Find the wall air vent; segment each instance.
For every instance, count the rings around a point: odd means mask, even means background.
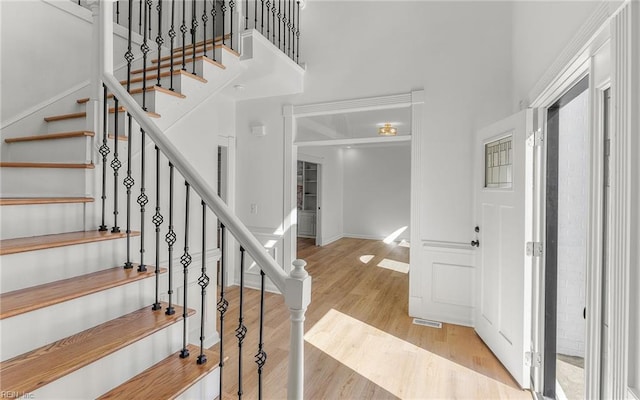
[[[440,322],[429,320],[417,318],[414,318],[413,321],[414,324],[419,325],[426,326],[439,329],[442,328],[442,323]]]

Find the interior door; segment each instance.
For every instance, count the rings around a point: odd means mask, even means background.
[[[532,146],[527,145],[527,133],[532,131],[533,110],[525,110],[479,131],[475,141],[475,164],[477,172],[475,182],[476,224],[479,228],[477,260],[478,271],[475,328],[479,335],[515,379],[522,388],[530,388],[530,368],[525,360],[525,352],[529,351],[531,343],[531,257],[527,256],[526,243],[530,238],[532,218],[531,207],[533,180]]]

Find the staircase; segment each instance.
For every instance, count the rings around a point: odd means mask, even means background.
[[[224,290],[216,291],[216,264],[225,275],[223,247],[217,249],[218,237],[233,236],[240,246],[241,261],[247,251],[284,295],[295,319],[292,326],[290,398],[300,398],[302,391],[302,319],[311,285],[300,261],[289,276],[265,253],[261,245],[227,208],[173,145],[180,128],[202,104],[226,91],[241,78],[262,76],[254,70],[263,40],[250,34],[237,39],[251,45],[245,55],[221,42],[229,37],[224,34],[214,39],[203,39],[189,49],[177,48],[161,57],[139,59],[104,76],[103,99],[83,90],[73,102],[64,97],[52,109],[61,110],[27,126],[42,126],[39,130],[3,138],[3,159],[0,163],[1,262],[0,301],[0,398],[77,399],[214,399],[221,393],[221,371],[225,359],[216,324],[224,322]],[[263,80],[263,86],[275,94],[292,88],[277,84],[278,77]],[[203,211],[197,218],[188,216],[200,212],[190,203],[191,187]],[[196,241],[200,252],[188,248],[200,228],[203,236]],[[178,70],[167,61],[172,55],[185,63]],[[101,4],[101,13],[110,13],[111,4]],[[134,176],[136,185],[127,186],[126,179]],[[213,214],[213,221],[205,222],[206,214]],[[216,216],[222,224],[220,229],[215,228]],[[193,221],[202,218],[201,228]],[[202,262],[201,269],[191,264]]]

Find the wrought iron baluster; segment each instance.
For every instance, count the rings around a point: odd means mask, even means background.
[[[271,4],[270,0],[267,0],[266,3],[266,16],[267,14],[266,23],[266,36],[267,40],[270,40],[270,8]]]
[[[291,57],[295,62],[296,56],[296,44],[297,40],[296,35],[296,22],[297,24],[296,17],[296,8],[297,7],[293,6],[293,0],[292,2],[292,9],[293,13],[292,26],[292,53]]]
[[[188,30],[185,19],[186,9],[186,2],[187,1],[183,0],[182,5],[183,5],[182,10],[182,23],[180,27],[180,30],[182,34],[182,70],[186,70],[186,34]]]
[[[196,35],[198,24],[197,17],[196,4],[196,0],[193,0],[192,5],[192,15],[191,28],[192,50],[192,74],[196,76]],[[205,45],[206,48],[206,42]]]
[[[255,361],[258,367],[257,371],[258,373],[258,399],[262,399],[262,371],[267,359],[267,354],[264,350],[263,334],[264,328],[264,311],[265,283],[265,272],[261,269],[260,273],[261,277],[260,292],[260,301],[259,334],[258,352],[255,356]]]
[[[282,19],[281,21],[282,16],[281,9],[282,11],[281,4],[281,0],[278,0],[278,8],[277,12],[278,22],[278,48],[281,49],[281,37],[282,39],[281,30],[281,25]]]
[[[272,42],[275,46],[276,40],[276,0],[272,0],[272,5],[271,9],[272,17]]]
[[[142,89],[142,109],[147,111],[146,102],[147,76],[147,55],[150,49],[148,45],[147,38],[147,20],[148,18],[147,9],[145,6],[144,13],[144,23],[143,38],[143,42],[140,48],[143,54],[143,66]],[[147,4],[149,4],[149,14],[152,0],[146,0]]]
[[[175,310],[172,304],[173,284],[173,246],[175,243],[177,238],[173,226],[173,200],[174,178],[174,165],[169,161],[169,230],[165,237],[165,239],[168,245],[168,305],[166,311],[166,315],[174,315]]]
[[[137,199],[137,202],[140,207],[141,223],[140,231],[141,229],[140,242],[140,263],[138,267],[138,272],[143,272],[147,270],[144,262],[145,244],[145,206],[149,202],[145,187],[145,149],[146,145],[145,143],[146,135],[145,131],[141,129],[141,163],[140,194]]]
[[[217,305],[217,309],[220,315],[220,336],[223,337],[224,329],[225,315],[228,309],[228,302],[225,297],[225,276],[226,272],[225,263],[225,228],[224,224],[220,223],[218,232],[219,244],[221,253],[220,260],[220,277],[219,281],[220,287],[220,296]],[[219,366],[220,368],[219,393],[223,393],[223,384],[224,352],[223,339],[219,341]]]
[[[225,23],[225,21],[227,8],[225,0],[222,0],[221,6],[222,22],[222,42],[223,46],[226,45]]]
[[[152,36],[152,5],[153,1],[151,0],[146,0],[146,1],[148,8],[148,39],[151,40]],[[162,0],[158,0],[160,1]]]
[[[248,22],[249,18],[248,14],[249,10],[249,4],[248,0],[245,0],[244,15],[245,13],[245,30],[249,29],[248,28]]]
[[[160,202],[161,184],[160,175],[161,177],[160,168],[160,149],[155,145],[156,159],[156,202],[155,213],[152,220],[155,226],[155,231],[156,235],[155,242],[156,246],[155,263],[155,279],[156,283],[155,292],[155,301],[152,308],[153,310],[157,310],[161,308],[159,297],[160,259],[160,227],[163,221],[163,217],[160,212]]]
[[[119,233],[120,229],[117,223],[118,211],[118,172],[122,165],[122,164],[118,157],[118,148],[119,134],[118,130],[119,120],[119,107],[118,100],[114,95],[114,149],[113,158],[110,165],[114,172],[114,212],[113,210],[114,218],[114,224],[111,231],[113,233]]]
[[[301,23],[300,8],[300,1],[298,0],[296,1],[297,5],[298,15],[296,31],[296,63],[300,64],[299,63],[300,47],[300,27]]]
[[[128,269],[133,267],[133,263],[131,261],[131,189],[134,185],[134,180],[132,177],[131,163],[132,165],[132,138],[133,136],[131,131],[132,127],[132,116],[127,111],[128,125],[128,134],[127,139],[128,143],[127,154],[127,174],[123,182],[126,189],[126,199],[127,203],[126,214],[126,246],[127,260],[125,263],[124,268]]]
[[[264,0],[261,0],[261,27],[260,31],[264,36],[264,14],[265,8],[264,10],[265,5]]]
[[[198,280],[198,283],[201,288],[200,333],[200,353],[197,359],[197,364],[203,364],[208,361],[204,353],[204,344],[205,334],[204,330],[205,322],[205,310],[206,290],[210,280],[206,272],[206,218],[207,208],[205,202],[201,200],[202,210],[202,265],[201,274]]]
[[[234,40],[233,42],[234,31],[233,27],[234,27],[234,15],[235,2],[234,0],[230,0],[229,2],[230,12],[230,47],[233,51],[234,49]]]
[[[142,35],[142,14],[143,4],[143,0],[140,0],[139,3],[139,34]],[[132,2],[132,0],[129,1]]]
[[[217,14],[216,5],[216,0],[212,1],[212,7],[210,12],[212,19],[212,42],[213,46],[212,53],[212,58],[215,62],[216,58],[215,54],[216,52],[216,43],[215,26],[215,22]]]
[[[286,49],[287,37],[286,33],[287,17],[287,9],[286,0],[284,0],[284,5],[282,13],[283,18],[282,19],[282,41],[283,39],[282,46],[282,50],[286,55]]]
[[[183,347],[180,353],[180,358],[185,358],[189,356],[189,352],[187,348],[187,320],[188,316],[187,312],[188,284],[188,268],[191,263],[192,259],[191,255],[189,253],[189,215],[190,187],[189,183],[185,182],[186,191],[185,210],[185,233],[184,252],[181,257],[180,261],[183,266]]]
[[[119,8],[120,4],[120,1],[116,1],[116,23],[119,24],[119,20],[120,12]],[[78,2],[78,4],[80,4],[80,0]]]
[[[131,129],[132,123],[131,114],[127,113],[127,175],[124,180],[124,185],[127,190],[127,231],[127,261],[123,264],[126,269],[133,268],[133,264],[131,261],[131,189],[134,183],[133,179],[131,176],[131,160],[132,136]],[[132,6],[130,1],[129,4],[129,31],[127,37],[127,50],[124,55],[124,57],[127,61],[127,92],[131,92],[131,63],[134,57],[131,51],[131,26]],[[117,120],[118,112],[118,108],[116,104],[115,114]],[[116,136],[116,143],[118,143],[118,139]]]
[[[155,41],[157,45],[157,58],[158,62],[157,69],[157,81],[156,85],[161,88],[161,70],[162,58],[161,54],[162,45],[164,44],[164,40],[162,36],[162,0],[159,0],[156,9],[158,13],[158,30],[157,35]]]
[[[288,0],[289,4],[289,18],[287,28],[288,26],[289,45],[287,53],[291,58],[291,49],[293,45],[292,40],[293,42],[293,28],[295,20],[294,19],[295,15],[294,14],[293,4],[293,0]]]
[[[171,7],[171,26],[168,34],[170,38],[170,89],[168,90],[174,91],[173,85],[174,65],[174,43],[176,35],[174,23],[175,17],[175,0],[172,0]]]
[[[206,0],[203,3],[203,13],[201,18],[203,22],[203,33],[204,53],[204,57],[207,57],[207,23],[208,19],[207,10],[207,4]]]
[[[102,172],[102,194],[101,198],[102,202],[102,222],[99,228],[99,231],[107,231],[108,229],[106,222],[106,187],[107,165],[107,157],[110,152],[108,144],[108,120],[109,116],[108,109],[108,94],[106,85],[103,84],[103,137],[102,144],[99,149],[99,153],[101,154],[103,167]]]
[[[257,30],[258,27],[257,22],[257,17],[258,13],[257,8],[257,4],[258,0],[254,0],[254,24],[253,28]]]
[[[244,268],[245,248],[240,247],[240,277],[239,300],[239,317],[238,321],[239,323],[237,329],[235,330],[238,341],[238,397],[241,398],[243,393],[242,380],[242,345],[247,333],[247,329],[243,322],[244,321],[243,304],[244,282],[244,277],[245,273]]]

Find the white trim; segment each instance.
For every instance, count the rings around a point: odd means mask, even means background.
[[[69,89],[60,93],[55,96],[44,101],[11,118],[7,122],[3,121],[0,129],[5,129],[10,126],[49,106],[76,92],[81,90],[90,85],[90,80],[86,80]]]
[[[367,240],[371,240],[382,241],[387,237],[383,235],[381,236],[362,234],[350,233],[345,233],[341,236],[344,238],[362,239]],[[407,239],[406,235],[401,235],[395,240],[405,240]]]
[[[640,390],[639,390],[636,388],[628,387],[627,390],[628,394],[628,398],[631,399],[640,400]]]
[[[361,145],[362,144],[376,144],[395,143],[411,141],[413,136],[407,135],[401,135],[403,136],[381,137],[359,138],[337,139],[296,142],[294,143],[299,147],[306,147],[329,146]]]
[[[403,94],[349,100],[303,105],[293,106],[293,115],[296,117],[305,117],[330,114],[363,111],[410,107],[412,103],[411,93]]]
[[[318,245],[322,246],[326,246],[330,244],[343,238],[344,238],[344,235],[342,234],[338,234],[334,236],[322,241],[323,242]]]
[[[423,114],[425,95],[423,89],[409,93],[356,99],[303,105],[287,105],[283,106],[284,128],[284,233],[284,258],[286,266],[288,260],[294,260],[296,252],[296,214],[295,210],[296,200],[295,174],[296,170],[297,152],[300,143],[295,142],[296,130],[296,118],[312,116],[351,112],[411,107],[412,114],[411,139],[411,184],[410,241],[419,241],[419,209],[421,202],[421,194],[420,187],[422,166],[421,161]],[[414,250],[410,256],[412,264],[417,265],[420,261],[420,252]],[[289,221],[287,211],[291,210],[291,217]],[[328,141],[324,141],[323,145],[327,145]],[[342,236],[348,237],[349,233]]]
[[[532,107],[539,107],[549,99],[542,99],[543,94],[548,91],[549,86],[558,85],[558,79],[561,79],[563,75],[575,65],[576,61],[584,52],[593,39],[604,26],[611,15],[610,2],[603,1],[583,25],[578,32],[535,85],[528,95],[528,99],[534,99],[530,103]]]

